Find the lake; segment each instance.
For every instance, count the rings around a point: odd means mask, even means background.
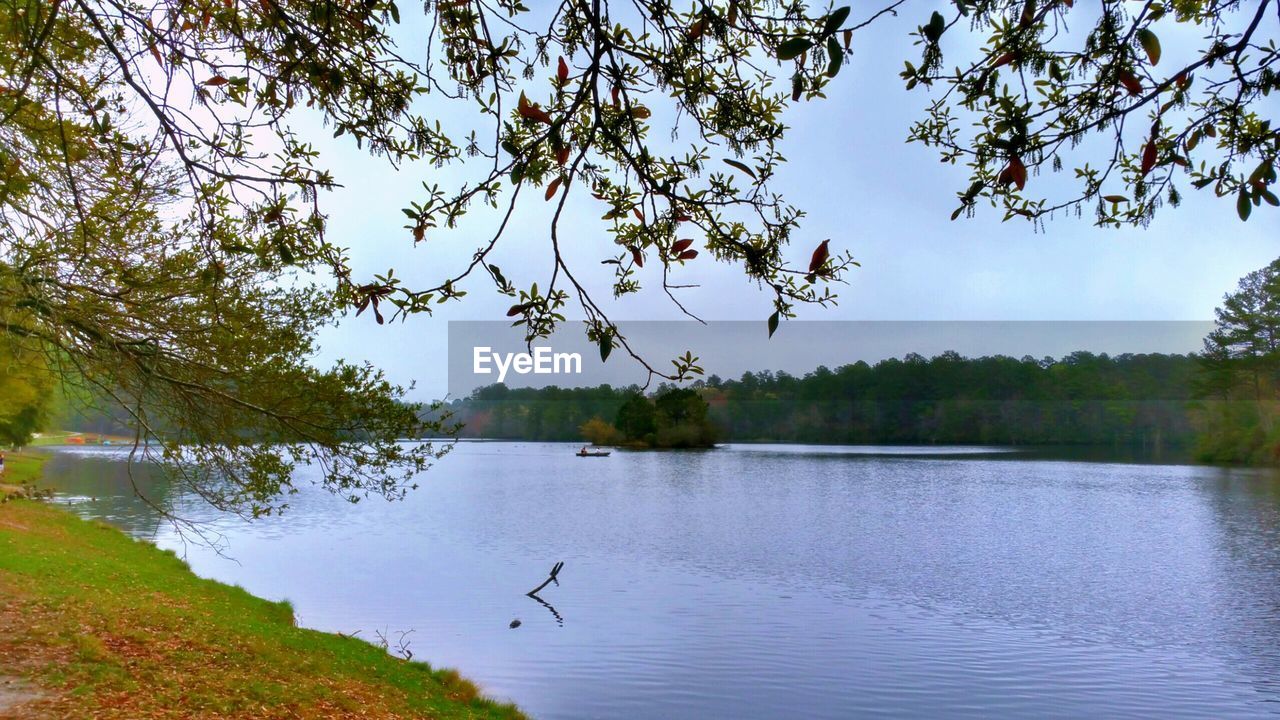
[[[422,478],[422,487],[403,502],[368,501],[352,506],[317,491],[302,491],[286,515],[250,524],[219,516],[138,470],[134,479],[155,501],[199,520],[226,541],[222,553],[184,541],[132,496],[121,449],[87,448],[58,451],[46,468],[47,480],[83,515],[101,517],[185,555],[198,574],[238,584],[263,597],[291,600],[304,626],[406,642],[415,659],[458,668],[492,696],[512,700],[537,719],[591,718],[1134,717],[1280,717],[1280,477],[1270,471],[1072,459],[980,448],[878,448],[742,445],[701,452],[616,452],[609,458],[576,458],[570,444],[462,442]],[[563,560],[560,582],[541,591],[545,605],[524,595]]]

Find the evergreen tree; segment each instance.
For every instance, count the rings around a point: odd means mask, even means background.
[[[1265,267],[1250,273],[1240,280],[1236,291],[1226,295],[1215,313],[1215,328],[1205,340],[1197,389],[1205,401],[1201,418],[1200,456],[1207,460],[1227,462],[1275,462],[1280,459],[1280,435],[1276,431],[1277,403],[1280,381],[1280,258]]]

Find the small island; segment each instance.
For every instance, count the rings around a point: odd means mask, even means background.
[[[596,446],[621,446],[638,449],[688,449],[713,447],[717,438],[716,429],[709,416],[709,405],[696,390],[685,388],[669,388],[659,392],[651,399],[640,392],[633,392],[620,406],[612,423],[596,415],[579,427],[583,438]]]

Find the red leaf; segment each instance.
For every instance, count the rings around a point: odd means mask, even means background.
[[[1140,80],[1131,73],[1127,71],[1121,71],[1118,76],[1119,81],[1131,95],[1137,95],[1141,94],[1143,88]]]
[[[817,273],[825,264],[829,256],[829,239],[821,242],[814,251],[811,257],[809,268],[810,273]]]
[[[1000,174],[997,180],[1004,185],[1014,184],[1020,191],[1024,189],[1027,178],[1027,169],[1019,157],[1014,156]]]
[[[633,213],[638,220],[642,223],[646,220],[643,213],[638,207],[633,207]]]
[[[678,254],[690,247],[693,242],[693,239],[681,239],[672,244],[671,251],[674,253]]]
[[[619,97],[620,91],[619,87],[615,86],[611,89],[611,97],[613,106],[616,107],[619,105]]]
[[[507,317],[512,317],[521,314],[525,310],[526,306],[521,304],[511,306],[506,313]]]
[[[157,47],[153,42],[149,47],[151,54],[158,64],[163,64],[162,56]]]
[[[1030,26],[1034,20],[1035,16],[1035,2],[1028,2],[1024,7],[1020,19],[1020,25],[1025,28]]]
[[[555,195],[561,184],[562,178],[557,176],[549,185],[545,194],[545,200],[550,201]]]
[[[220,76],[215,76],[205,81],[203,85],[216,87],[224,85],[229,82],[227,78]]]
[[[544,111],[535,104],[530,103],[522,91],[518,104],[517,110],[522,117],[539,121],[548,124],[552,123],[551,117]]]
[[[682,261],[685,260],[690,260],[696,258],[699,252],[695,250],[686,250],[678,254],[677,259]]]
[[[1016,59],[1014,53],[1005,53],[995,59],[991,66],[992,69],[998,68],[1011,63]]]
[[[691,40],[697,40],[704,34],[706,27],[706,20],[704,16],[698,20],[695,24],[691,26],[688,32],[688,38]]]
[[[1141,173],[1144,177],[1155,166],[1157,159],[1157,147],[1154,139],[1149,141],[1144,148],[1141,160]]]
[[[675,220],[677,222],[686,222],[692,220],[691,216],[686,214],[676,215]]]
[[[566,164],[571,150],[566,146],[556,151],[556,158],[558,165],[563,166]]]
[[[560,84],[564,84],[567,80],[569,75],[569,69],[564,58],[560,57],[558,62],[557,79]]]
[[[638,267],[643,267],[643,256],[638,248],[631,248],[632,257],[635,263]]]

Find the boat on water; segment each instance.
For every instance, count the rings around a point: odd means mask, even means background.
[[[583,447],[575,454],[580,457],[606,457],[610,455],[610,451],[602,450],[592,450],[586,447]]]

